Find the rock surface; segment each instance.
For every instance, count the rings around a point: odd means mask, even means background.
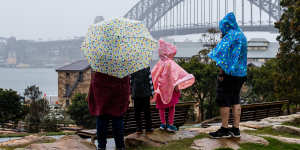
[[[28,145],[34,143],[41,143],[55,141],[55,139],[50,137],[34,135],[30,135],[20,139],[11,140],[9,141],[0,143],[0,147],[20,147]]]
[[[188,131],[193,131],[198,133],[201,134],[199,133],[207,134],[211,132],[214,132],[220,128],[220,126],[211,126],[207,128],[190,128],[184,129]],[[240,129],[241,131],[248,130],[255,130],[257,129],[245,127],[241,126]]]
[[[295,135],[299,135],[300,137],[300,128],[295,127],[291,126],[281,125],[276,125],[272,127],[272,129],[280,132],[284,132],[289,133]]]
[[[192,138],[199,134],[199,133],[192,131],[190,131],[182,130],[175,133],[169,133],[165,131],[161,131],[157,129],[153,133],[149,134],[143,134],[139,135],[135,133],[127,136],[125,139],[126,146],[132,147],[145,146],[155,146],[153,147],[161,146],[161,145],[169,143],[169,142],[183,139],[188,138]]]
[[[270,143],[268,141],[261,137],[251,135],[243,133],[241,133],[241,138],[237,138],[221,139],[213,139],[207,138],[199,139],[194,141],[191,147],[192,149],[201,150],[214,150],[220,148],[231,148],[235,150],[239,149],[240,147],[239,145],[243,143],[253,143],[267,145]]]
[[[82,139],[78,136],[74,135],[70,136],[65,136],[53,143],[47,143],[37,144],[33,144],[25,148],[25,150],[94,150],[96,149],[95,145],[88,142]]]
[[[259,135],[263,137],[268,137],[276,139],[282,142],[294,144],[300,144],[300,139],[292,138],[283,137],[279,136],[267,135]]]

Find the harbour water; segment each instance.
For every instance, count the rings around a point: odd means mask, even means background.
[[[35,85],[39,86],[40,90],[48,96],[56,96],[58,92],[57,88],[58,82],[57,78],[58,78],[57,72],[56,72],[54,68],[26,68],[22,69],[16,68],[0,68],[0,88],[7,89],[12,89],[16,91],[20,94],[23,95],[24,91],[26,87],[31,85]]]

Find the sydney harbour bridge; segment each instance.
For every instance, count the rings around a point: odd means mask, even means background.
[[[274,28],[274,22],[279,21],[282,11],[280,5],[280,0],[139,0],[124,16],[126,18],[143,21],[149,29],[155,38],[177,35],[181,35],[205,33],[212,28],[218,29],[219,21],[229,12],[234,12],[238,22],[243,31],[250,32],[278,32],[276,28]],[[16,56],[17,63],[21,63],[34,64],[34,62],[38,62],[45,61],[46,64],[68,62],[80,59],[82,56],[79,49],[83,38],[77,39],[50,41],[40,41],[18,40],[14,38],[0,38],[0,67],[2,62],[5,62],[10,55]],[[55,60],[51,61],[47,58],[56,58],[62,61]],[[75,55],[71,57],[68,57],[71,53]],[[25,56],[26,53],[30,56]]]
[[[280,19],[281,13],[280,0],[140,0],[130,11],[126,13],[124,17],[131,19],[143,21],[150,30],[153,36],[157,38],[162,36],[181,35],[200,33],[205,33],[211,28],[218,28],[219,21],[229,12],[234,12],[238,22],[243,31],[250,32],[278,32],[274,27],[274,23]]]

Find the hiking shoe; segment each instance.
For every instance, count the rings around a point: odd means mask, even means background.
[[[239,128],[231,127],[233,128],[229,128],[229,132],[233,138],[234,137],[239,138],[240,136],[240,132]]]
[[[172,125],[168,125],[167,130],[167,131],[175,133],[177,130],[177,128],[176,127]]]
[[[166,125],[165,124],[161,124],[160,126],[160,130],[165,130],[166,129]]]
[[[229,129],[227,128],[221,127],[220,129],[215,132],[213,132],[209,133],[209,135],[210,137],[215,139],[224,138],[230,138],[231,136],[230,132],[229,134]]]

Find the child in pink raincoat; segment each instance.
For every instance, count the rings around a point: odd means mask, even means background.
[[[176,54],[176,47],[173,45],[162,40],[159,40],[159,50],[158,48],[160,60],[158,62],[151,71],[155,93],[154,97],[152,101],[156,101],[156,108],[159,109],[161,124],[160,129],[164,130],[166,129],[171,132],[177,131],[177,129],[174,125],[175,106],[178,102],[180,97],[180,90],[186,88],[190,86],[194,83],[195,79],[193,75],[189,74],[174,61],[173,58]],[[165,109],[169,108],[169,117],[168,119],[169,123],[167,125],[165,118]]]

